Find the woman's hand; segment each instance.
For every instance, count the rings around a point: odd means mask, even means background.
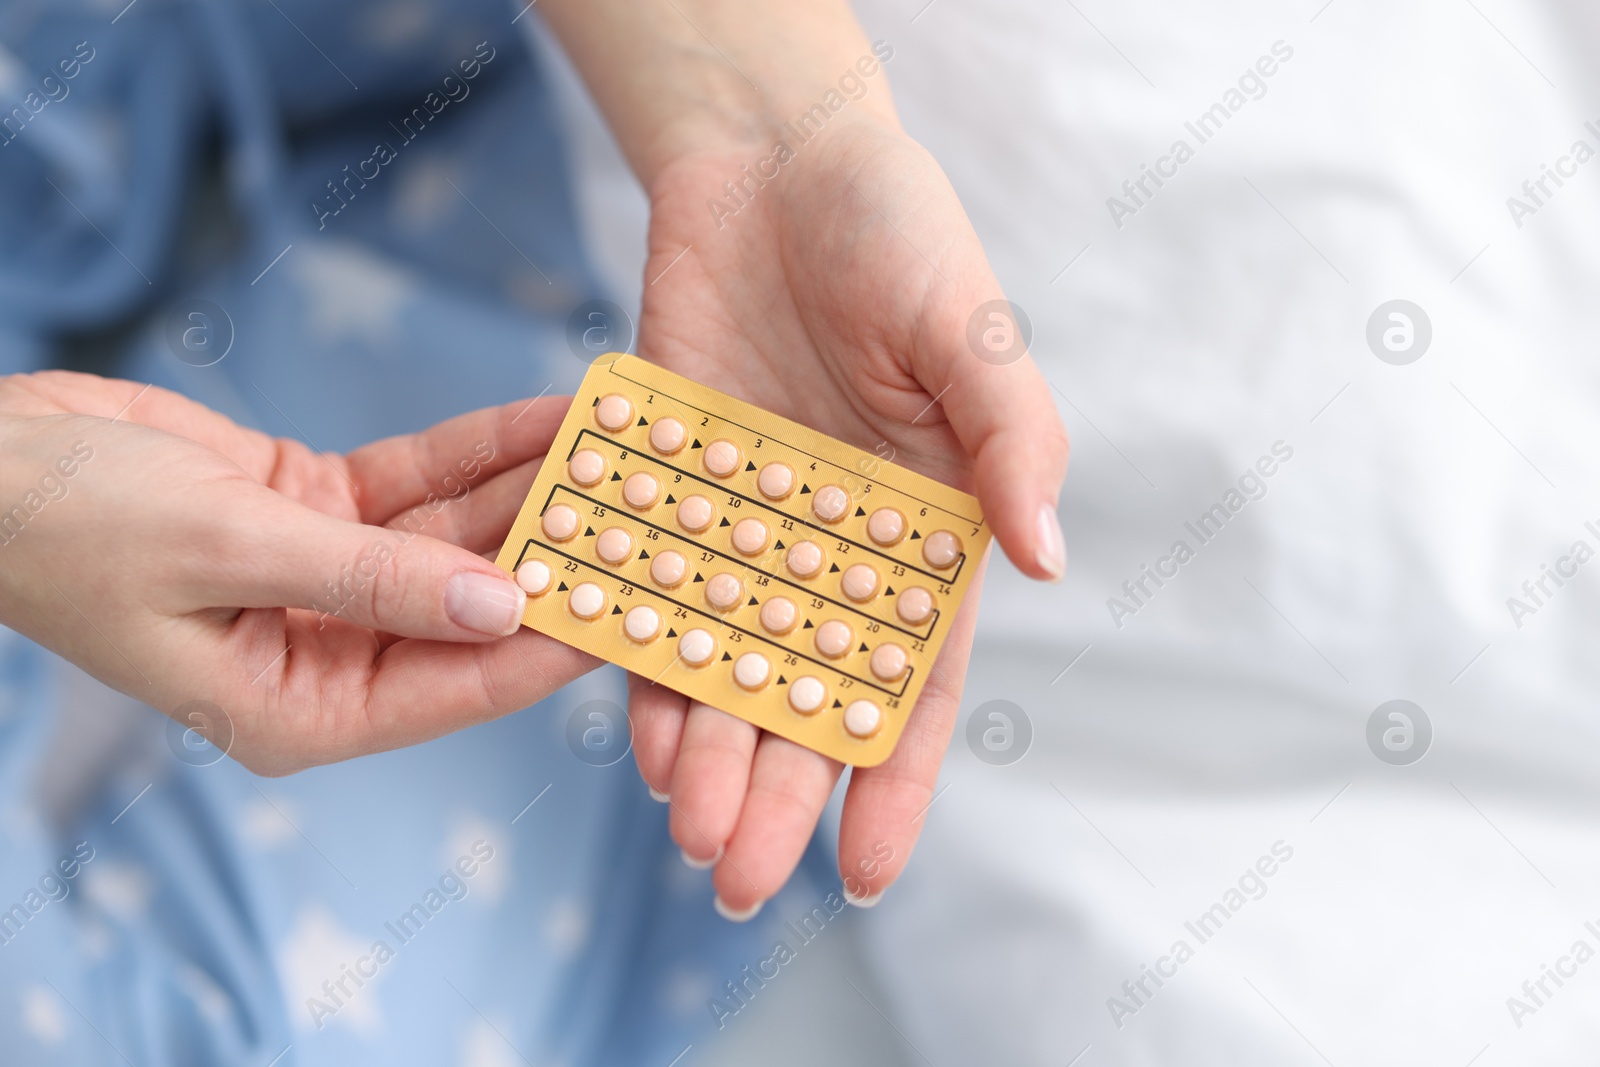
[[[794,157],[758,190],[744,175],[775,154],[772,140],[682,157],[660,169],[652,185],[652,221],[640,339],[640,355],[952,485],[976,492],[1002,547],[1021,570],[1035,578],[1059,579],[1066,563],[1055,507],[1069,447],[1045,383],[1027,356],[1003,366],[981,359],[968,345],[968,323],[984,305],[1004,298],[956,196],[936,163],[890,120],[844,111],[808,144],[789,144]],[[672,799],[671,831],[691,861],[717,864],[713,879],[724,914],[748,914],[788,880],[842,768],[838,763],[648,681],[631,679],[636,756],[647,783]],[[872,900],[900,874],[920,830],[955,719],[972,636],[978,586],[975,581],[892,757],[879,767],[853,771],[840,832],[839,869],[851,898]],[[743,196],[730,198],[727,182],[744,183]]]
[[[256,773],[278,774],[429,739],[528,706],[598,665],[594,659],[520,625],[524,594],[480,553],[494,550],[512,521],[568,403],[561,397],[465,414],[419,434],[380,441],[345,456],[326,455],[246,429],[183,397],[135,383],[57,372],[0,379],[0,621],[68,658],[108,684],[170,714],[194,700],[222,708],[226,723],[188,722]]]

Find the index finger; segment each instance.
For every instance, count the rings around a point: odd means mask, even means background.
[[[902,872],[919,837],[936,792],[937,778],[958,714],[962,688],[976,624],[978,597],[983,575],[981,566],[962,604],[907,725],[890,757],[879,766],[852,770],[840,823],[838,864],[847,899],[856,906],[871,907]]]
[[[368,524],[381,525],[402,511],[427,499],[430,494],[441,497],[459,495],[465,488],[546,453],[570,405],[571,397],[541,397],[473,411],[450,419],[419,432],[382,439],[355,450],[345,457],[350,476],[359,488],[360,520]]]

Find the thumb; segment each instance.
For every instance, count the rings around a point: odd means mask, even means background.
[[[264,498],[252,502],[250,523],[241,523],[219,555],[225,568],[217,584],[227,607],[300,608],[399,636],[451,641],[482,641],[515,633],[521,624],[527,596],[511,577],[480,556],[454,545],[402,529],[383,528],[335,519],[269,491]]]

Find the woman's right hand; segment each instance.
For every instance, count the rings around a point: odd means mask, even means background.
[[[515,583],[478,553],[493,553],[514,518],[569,403],[550,397],[462,415],[421,433],[379,441],[344,456],[314,453],[300,444],[247,430],[201,405],[158,388],[64,371],[0,378],[0,622],[61,654],[104,682],[171,715],[194,700],[221,707],[228,724],[193,725],[254,772],[273,775],[422,741],[525,707],[598,665],[598,660],[520,625],[524,596]]]

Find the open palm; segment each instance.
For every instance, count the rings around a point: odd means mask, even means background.
[[[1068,445],[1042,380],[1028,358],[1000,366],[977,358],[967,343],[968,322],[981,306],[1004,297],[956,196],[931,156],[900,132],[874,120],[843,118],[797,152],[772,181],[730,198],[724,182],[745,180],[744,168],[770,153],[770,146],[687,157],[673,163],[653,182],[650,248],[640,334],[641,356],[976,495],[1002,546],[1022,570],[1037,578],[1060,577],[1060,539],[1052,518]],[[714,882],[723,913],[743,918],[778,890],[794,868],[842,768],[838,763],[643,679],[633,678],[631,706],[637,756],[645,781],[672,801],[672,833],[692,863],[717,863]],[[851,898],[871,902],[899,874],[916,839],[957,713],[975,617],[975,595],[961,609],[895,752],[883,765],[853,772],[840,833],[840,871]]]

